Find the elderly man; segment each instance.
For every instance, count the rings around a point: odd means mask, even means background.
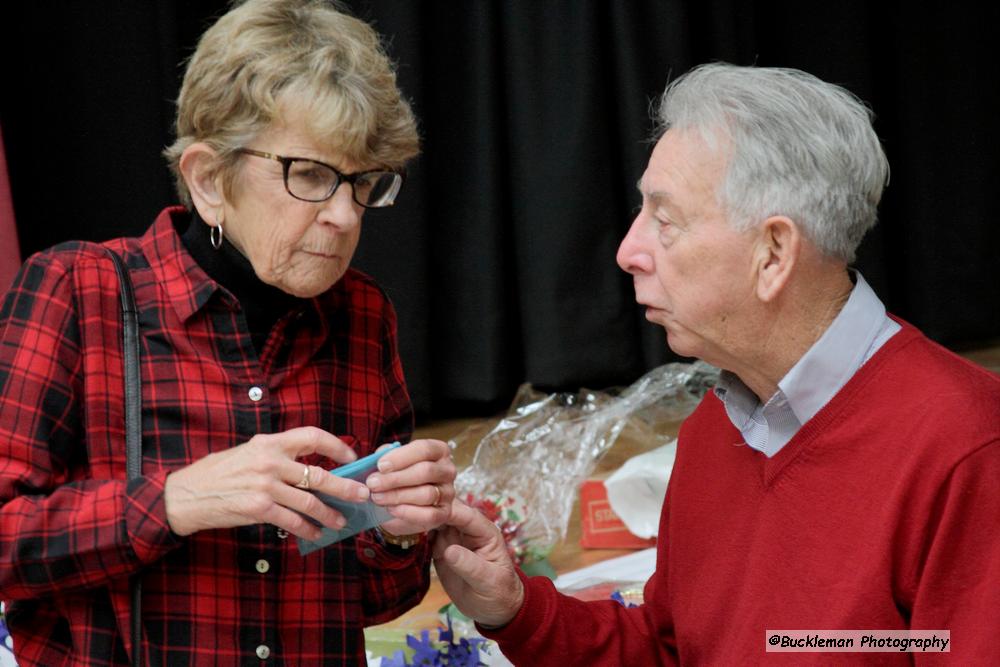
[[[516,664],[566,665],[743,664],[784,657],[800,664],[830,660],[830,653],[768,654],[766,630],[950,630],[955,663],[1000,665],[1000,379],[946,351],[899,318],[891,317],[861,275],[846,268],[865,232],[872,226],[889,169],[866,108],[848,92],[800,71],[715,65],[699,67],[667,87],[659,110],[662,133],[639,184],[643,206],[618,250],[618,264],[630,274],[647,319],[664,327],[670,349],[724,368],[719,383],[684,424],[661,520],[656,571],[645,589],[645,605],[628,610],[613,601],[585,603],[558,594],[547,579],[526,577],[509,562],[498,530],[473,510],[458,504],[435,546],[436,568],[447,591]],[[890,664],[908,663],[917,653],[838,654],[847,659],[880,658]]]

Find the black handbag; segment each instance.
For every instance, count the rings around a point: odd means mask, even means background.
[[[140,353],[138,316],[131,279],[127,268],[119,255],[110,249],[106,249],[114,264],[119,281],[123,330],[123,369],[126,447],[126,471],[129,482],[141,476],[141,385],[139,361]],[[137,572],[130,580],[132,657],[131,666],[138,667],[142,666],[141,583],[140,576]]]

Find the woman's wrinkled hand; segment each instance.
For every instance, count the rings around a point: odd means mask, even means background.
[[[324,526],[339,530],[345,523],[345,518],[309,491],[316,491],[351,502],[363,502],[371,496],[367,486],[359,482],[335,476],[318,466],[309,466],[296,459],[317,453],[341,464],[356,460],[356,453],[340,439],[316,427],[300,427],[280,433],[258,435],[242,445],[209,455],[167,476],[164,491],[167,518],[172,532],[182,536],[208,529],[228,528],[261,523],[271,524],[304,539],[317,540],[322,530],[304,517],[310,517]]]
[[[383,529],[394,535],[408,535],[433,530],[449,520],[451,503],[455,496],[454,481],[456,472],[448,445],[440,440],[422,439],[413,441],[383,456],[378,463],[378,470],[367,478],[366,483],[371,492],[372,501],[387,508],[394,518],[381,525]]]

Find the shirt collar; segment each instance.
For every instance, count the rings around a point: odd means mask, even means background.
[[[852,272],[856,282],[848,300],[829,327],[779,383],[779,387],[788,399],[791,408],[801,424],[805,424],[838,392],[863,364],[886,318],[885,307],[859,273]]]
[[[205,305],[219,287],[195,261],[184,246],[176,228],[185,226],[190,214],[183,206],[173,206],[163,210],[141,239],[140,245],[153,273],[181,321],[184,322]]]
[[[779,382],[776,394],[769,399],[767,406],[781,407],[782,400],[786,401],[800,426],[808,421],[837,393],[862,365],[886,319],[885,307],[859,272],[851,271],[856,283],[847,302],[824,333],[820,337]],[[728,371],[721,371],[715,390],[716,396],[722,400],[733,424],[742,431],[759,405],[759,399],[736,375]]]
[[[733,373],[726,370],[721,370],[718,380],[713,390],[716,396],[723,402],[730,420],[736,428],[742,431],[749,426],[749,421],[759,405],[759,398]]]

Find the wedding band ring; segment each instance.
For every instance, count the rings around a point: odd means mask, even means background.
[[[309,481],[310,466],[305,464],[302,479],[294,486],[297,488],[308,490],[310,489],[310,479]]]
[[[442,498],[442,493],[440,485],[433,485],[433,487],[436,491],[436,498],[432,505],[433,506],[439,506]]]

